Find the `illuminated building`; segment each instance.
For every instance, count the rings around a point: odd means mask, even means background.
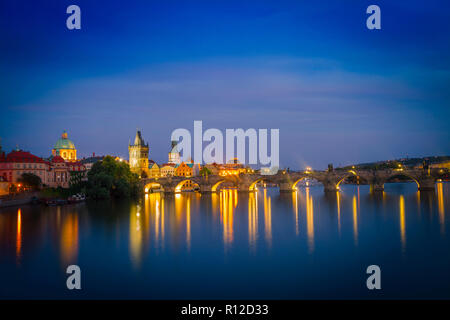
[[[149,154],[149,146],[144,141],[139,130],[137,130],[135,138],[134,143],[129,145],[129,163],[131,171],[138,174],[140,176],[148,176],[149,166],[148,156]]]
[[[172,141],[171,146],[171,150],[168,154],[168,163],[177,165],[181,164],[181,160],[177,145],[177,141]]]
[[[160,168],[160,173],[161,177],[167,177],[174,176],[175,174],[175,164],[167,163],[168,164],[163,164]]]
[[[33,174],[41,178],[42,184],[51,187],[68,187],[70,179],[71,172],[86,172],[86,167],[79,161],[65,161],[60,155],[52,156],[46,160],[43,159],[23,150],[14,150],[1,160],[0,161],[0,175],[2,179],[11,183],[18,185],[21,177],[25,173]]]
[[[150,160],[148,173],[148,177],[151,178],[159,178],[161,175],[160,167],[157,164],[157,163],[151,160]]]
[[[234,158],[227,162],[229,163],[224,164],[219,167],[219,174],[223,176],[228,175],[237,175],[241,173],[245,173],[252,169],[248,168],[245,168],[243,164],[241,164],[237,158]]]
[[[77,157],[76,153],[77,151],[74,144],[71,140],[68,139],[68,135],[66,131],[64,131],[60,139],[58,139],[54,146],[52,150],[52,156],[56,156],[58,155],[62,157],[65,161],[76,161]]]

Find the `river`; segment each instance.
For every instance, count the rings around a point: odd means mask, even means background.
[[[235,190],[224,190],[217,194],[184,193],[175,195],[149,194],[139,201],[112,201],[90,202],[54,207],[30,205],[0,209],[0,299],[28,298],[35,299],[61,298],[66,299],[332,299],[361,298],[365,299],[450,298],[450,183],[437,183],[435,192],[418,192],[415,183],[394,183],[385,185],[385,192],[372,194],[368,186],[342,185],[339,193],[325,194],[321,186],[300,188],[294,193],[280,194],[277,188],[260,189],[254,193],[239,193]],[[68,290],[66,286],[66,267],[73,263],[81,268],[82,290]],[[381,268],[381,290],[367,290],[367,267],[374,264]]]

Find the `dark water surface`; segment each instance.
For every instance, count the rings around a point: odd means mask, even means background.
[[[321,187],[302,188],[292,194],[280,194],[276,188],[262,189],[255,193],[241,194],[233,190],[224,190],[220,194],[204,195],[189,193],[172,196],[149,194],[139,203],[123,201],[90,202],[59,207],[27,206],[0,209],[0,298],[88,298],[215,299],[227,298],[242,299],[357,298],[450,298],[450,183],[438,183],[435,192],[418,192],[414,183],[386,184],[384,193],[370,194],[368,186],[343,185],[339,194],[324,194]],[[80,265],[82,277],[82,290],[69,291],[66,287],[66,267],[71,264]],[[372,264],[380,265],[382,290],[374,292],[366,289],[366,267]]]

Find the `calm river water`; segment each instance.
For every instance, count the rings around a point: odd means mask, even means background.
[[[106,298],[135,299],[139,298],[162,299],[281,299],[410,298],[450,298],[450,183],[438,183],[435,192],[418,192],[414,183],[385,184],[385,193],[371,194],[368,186],[343,185],[339,194],[324,194],[321,186],[300,189],[292,194],[280,194],[277,188],[260,189],[256,193],[241,194],[233,190],[224,190],[219,194],[205,195],[187,193],[171,196],[148,194],[139,203],[123,201],[90,202],[59,207],[27,206],[0,209],[0,298],[72,298],[89,299]],[[69,291],[66,287],[66,267],[75,263],[81,267],[82,290]],[[373,264],[381,267],[381,290],[369,291],[366,286],[366,267]]]

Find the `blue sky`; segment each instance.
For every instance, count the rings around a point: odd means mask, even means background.
[[[449,107],[450,103],[450,4],[445,1],[160,1],[7,1],[0,2],[0,133],[3,148],[9,151],[16,146],[41,156],[48,156],[55,141],[65,128],[78,148],[79,157],[91,154],[114,154],[127,157],[127,145],[138,126],[150,145],[150,157],[158,162],[167,160],[171,132],[177,128],[193,129],[193,120],[202,120],[204,128],[280,128],[280,163],[284,167],[301,168],[307,165],[322,169],[330,162],[339,165],[409,156],[450,155]],[[81,30],[71,31],[66,28],[66,8],[71,4],[80,5],[82,18]],[[382,30],[366,29],[366,7],[371,4],[380,5]]]

